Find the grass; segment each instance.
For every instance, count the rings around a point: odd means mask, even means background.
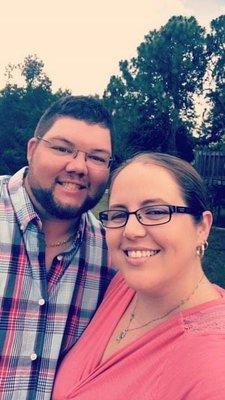
[[[210,281],[216,283],[225,288],[225,256],[224,258],[225,252],[225,229],[213,227],[210,234],[208,242],[209,242],[209,246],[206,251],[203,264],[205,272],[208,277]]]
[[[209,246],[206,251],[203,264],[205,272],[210,281],[216,283],[225,288],[225,229],[213,227],[210,234],[209,240]],[[93,211],[97,218],[99,211],[108,209],[107,200],[106,194],[99,203],[93,210]]]

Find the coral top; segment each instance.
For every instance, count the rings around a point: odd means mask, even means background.
[[[211,301],[181,312],[162,323],[114,354],[101,364],[101,360],[104,350],[111,335],[118,322],[134,295],[134,291],[127,286],[119,272],[110,284],[105,298],[95,316],[79,341],[67,354],[60,367],[56,378],[53,395],[54,400],[70,399],[79,400],[203,400],[222,400],[225,396],[225,290],[217,287],[221,295],[220,299]]]

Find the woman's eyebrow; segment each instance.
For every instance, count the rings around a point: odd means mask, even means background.
[[[163,205],[168,203],[166,202],[160,198],[156,198],[154,199],[146,199],[140,203],[140,209],[143,206],[152,205],[150,206],[159,205]],[[125,205],[120,203],[113,203],[111,204],[110,205],[110,209],[128,209],[128,206]]]
[[[128,207],[123,204],[115,203],[111,203],[109,208],[112,209],[119,209],[117,208],[122,209],[128,209],[126,208]]]
[[[160,204],[164,205],[169,203],[166,202],[161,198],[153,198],[149,199],[146,199],[139,204],[142,204],[143,206],[148,205],[162,205]]]

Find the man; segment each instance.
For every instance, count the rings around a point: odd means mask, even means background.
[[[105,190],[111,158],[111,120],[109,114],[96,99],[88,97],[67,96],[53,104],[42,116],[28,145],[27,155],[29,167],[18,171],[13,177],[5,176],[1,177],[0,186],[0,360],[0,399],[17,400],[49,399],[51,393],[57,362],[76,341],[87,325],[102,299],[113,272],[109,267],[104,232],[99,223],[89,210],[96,205]]]

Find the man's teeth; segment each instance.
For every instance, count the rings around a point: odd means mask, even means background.
[[[146,257],[150,257],[158,253],[160,251],[156,250],[147,250],[143,251],[139,250],[136,251],[132,250],[133,251],[128,251],[126,252],[128,256],[128,257],[137,258]]]
[[[81,189],[85,186],[80,185],[76,183],[73,183],[66,182],[62,183],[62,186],[67,189],[78,189],[76,188]]]

